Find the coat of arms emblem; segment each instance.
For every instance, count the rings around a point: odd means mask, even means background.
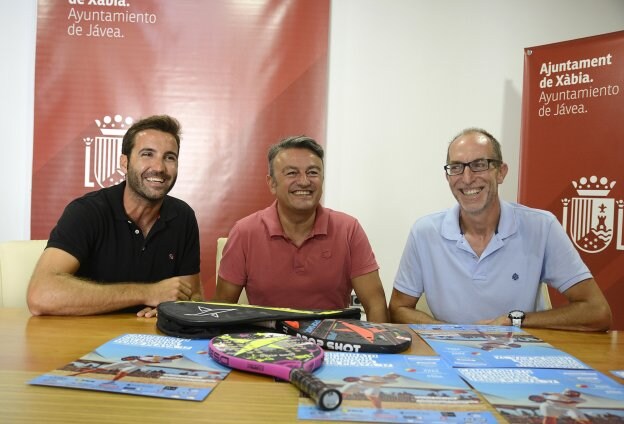
[[[84,182],[84,187],[94,187],[96,183],[103,188],[118,184],[124,180],[125,174],[120,170],[119,163],[121,153],[123,137],[127,130],[133,123],[132,117],[123,118],[120,114],[113,117],[109,116],[104,116],[102,120],[96,119],[95,122],[101,133],[93,137],[87,137],[83,138],[85,145]]]
[[[606,249],[615,237],[617,250],[624,250],[624,243],[622,236],[624,222],[624,201],[608,197],[617,181],[610,181],[605,177],[592,176],[588,178],[584,177],[571,182],[579,196],[571,199],[562,199],[563,209],[562,225],[577,248],[586,253],[598,253]],[[617,228],[615,225],[617,219]]]

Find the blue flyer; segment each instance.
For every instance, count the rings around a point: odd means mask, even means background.
[[[513,327],[470,326],[470,328],[442,329],[429,329],[420,328],[415,330],[422,339],[430,345],[433,350],[452,366],[458,368],[550,368],[573,369],[589,369],[590,367],[573,356],[553,347],[539,338]]]
[[[565,422],[602,423],[624,423],[624,386],[595,370],[531,369],[477,369],[465,368],[457,371],[494,406],[510,423]]]
[[[432,331],[465,331],[504,332],[525,333],[520,327],[510,326],[483,325],[471,324],[409,324],[409,327],[418,333]]]
[[[28,384],[90,390],[195,401],[204,400],[215,386],[228,375],[229,370],[213,361],[208,354],[208,340],[194,340],[155,335],[139,334],[125,334],[101,346],[77,360],[31,380]]]
[[[327,384],[338,389],[342,393],[343,401],[340,407],[333,411],[321,411],[308,397],[301,397],[299,403],[298,418],[306,420],[388,422],[403,423],[497,423],[494,415],[487,410],[487,406],[469,386],[458,376],[457,372],[438,357],[430,356],[360,353],[326,352],[325,363],[314,374]]]

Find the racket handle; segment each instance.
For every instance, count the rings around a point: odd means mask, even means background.
[[[312,398],[320,409],[330,411],[339,407],[342,401],[342,397],[341,392],[328,386],[322,381],[312,374],[300,368],[294,368],[290,374],[290,381],[297,387]]]

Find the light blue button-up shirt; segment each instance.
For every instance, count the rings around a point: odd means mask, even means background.
[[[459,224],[459,204],[447,210],[426,216],[416,221],[410,232],[394,283],[394,288],[403,293],[417,298],[426,293],[428,305],[437,319],[452,323],[473,323],[479,320],[496,318],[513,310],[533,311],[542,309],[538,295],[541,281],[561,292],[592,276],[560,224],[552,213],[500,200],[501,212],[498,230],[480,256],[476,254],[462,234]]]

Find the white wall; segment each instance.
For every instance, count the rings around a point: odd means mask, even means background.
[[[498,137],[511,170],[501,191],[504,198],[515,201],[517,192],[521,99],[524,48],[624,29],[624,0],[535,0],[513,1],[485,0],[333,0],[332,9],[328,136],[325,205],[355,215],[366,229],[381,266],[381,273],[388,295],[409,228],[417,217],[454,204],[442,172],[447,142],[466,126],[482,126]],[[29,239],[32,160],[32,141],[36,0],[0,0],[0,124],[3,129],[1,179],[0,240]]]
[[[36,23],[36,0],[17,1],[0,0],[0,127],[2,131],[0,138],[0,223],[0,241],[15,239],[30,239],[30,206],[32,166],[33,111],[34,105],[34,74]]]
[[[380,271],[388,297],[408,232],[415,219],[425,214],[448,207],[455,203],[443,174],[447,145],[451,138],[463,128],[473,126],[483,127],[495,135],[503,145],[503,155],[511,169],[501,189],[502,198],[515,201],[517,193],[524,48],[616,31],[624,30],[624,0],[535,0],[513,1],[483,0],[334,0],[332,6],[328,145],[324,205],[355,215],[366,230],[381,267]]]

